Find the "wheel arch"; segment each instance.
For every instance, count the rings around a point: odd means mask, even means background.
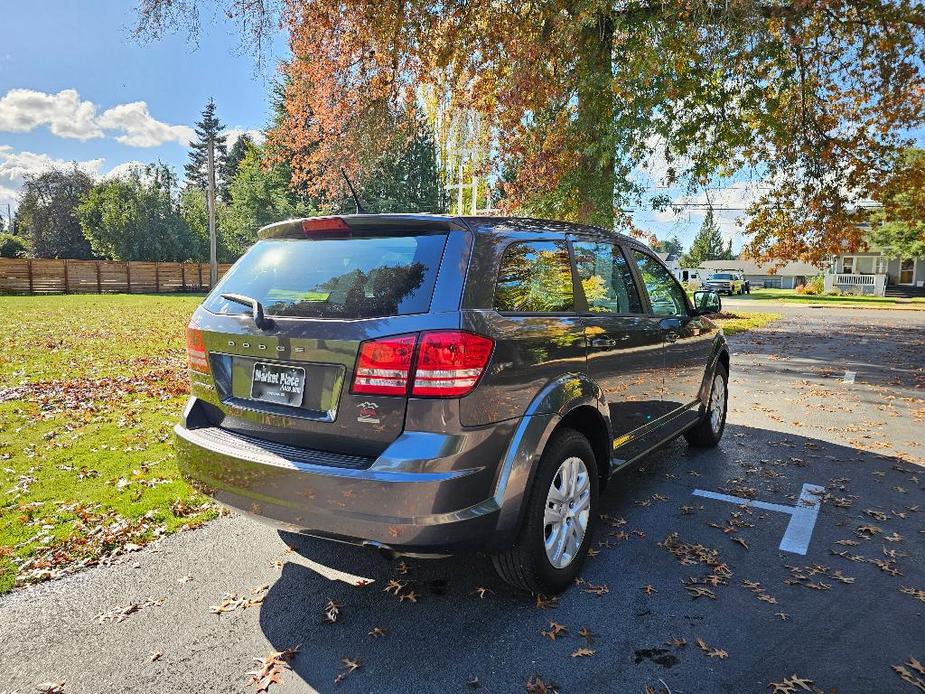
[[[546,385],[532,401],[515,432],[500,467],[494,498],[500,509],[498,528],[502,533],[515,533],[521,524],[526,498],[531,488],[539,459],[556,430],[564,426],[574,428],[589,437],[599,470],[607,470],[600,479],[604,482],[609,471],[610,432],[609,411],[600,385],[583,372],[565,374]]]

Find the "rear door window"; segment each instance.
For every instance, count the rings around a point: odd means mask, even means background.
[[[573,245],[576,267],[590,313],[625,314],[639,314],[643,312],[642,306],[630,266],[620,247],[610,242],[574,241]]]
[[[573,312],[574,305],[571,266],[567,247],[564,241],[513,242],[505,249],[500,266],[494,300],[494,308],[500,312],[531,313],[550,313]]]
[[[428,312],[447,236],[443,233],[413,236],[374,237],[316,240],[294,239],[269,239],[258,242],[225,276],[204,304],[206,309],[215,313],[230,314],[249,312],[248,308],[221,298],[222,293],[237,293],[259,300],[267,314],[284,317],[361,319]]]

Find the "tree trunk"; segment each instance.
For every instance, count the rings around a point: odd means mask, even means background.
[[[602,13],[597,16],[597,20],[582,29],[579,39],[577,68],[578,88],[578,130],[581,166],[577,178],[580,188],[577,192],[579,221],[612,230],[614,221],[615,139],[614,135],[615,103],[612,87],[613,81],[612,50],[615,24],[611,15]]]

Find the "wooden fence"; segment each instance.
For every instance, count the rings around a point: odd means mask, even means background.
[[[121,262],[98,260],[16,259],[0,258],[0,294],[98,293],[146,293],[201,292],[210,290],[209,264],[135,261]],[[231,264],[218,264],[219,278],[230,268]]]

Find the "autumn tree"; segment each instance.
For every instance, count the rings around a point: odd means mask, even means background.
[[[925,6],[911,0],[810,0],[788,3],[746,0],[650,3],[642,0],[620,2],[481,3],[426,0],[330,0],[244,3],[225,0],[227,13],[253,31],[277,11],[288,31],[293,58],[285,64],[287,121],[269,137],[311,147],[292,161],[293,178],[318,190],[339,190],[338,167],[343,164],[352,175],[370,171],[390,140],[404,135],[393,126],[426,86],[447,108],[474,109],[492,126],[495,173],[506,170],[504,208],[609,226],[626,220],[620,208],[650,200],[636,173],[656,156],[666,171],[662,184],[695,191],[746,170],[762,178],[748,224],[749,250],[758,257],[820,259],[864,244],[853,203],[873,194],[925,118]],[[197,1],[148,0],[141,6],[140,29],[155,36]]]
[[[90,243],[83,235],[77,213],[77,209],[93,187],[94,181],[90,175],[78,168],[76,164],[66,169],[54,169],[38,174],[27,176],[20,194],[20,199],[15,218],[16,234],[27,239],[33,255],[38,258],[90,258],[92,254]]]
[[[904,152],[900,162],[878,191],[877,198],[882,206],[871,214],[871,240],[879,246],[888,257],[898,258],[925,257],[925,149],[910,148]]]

